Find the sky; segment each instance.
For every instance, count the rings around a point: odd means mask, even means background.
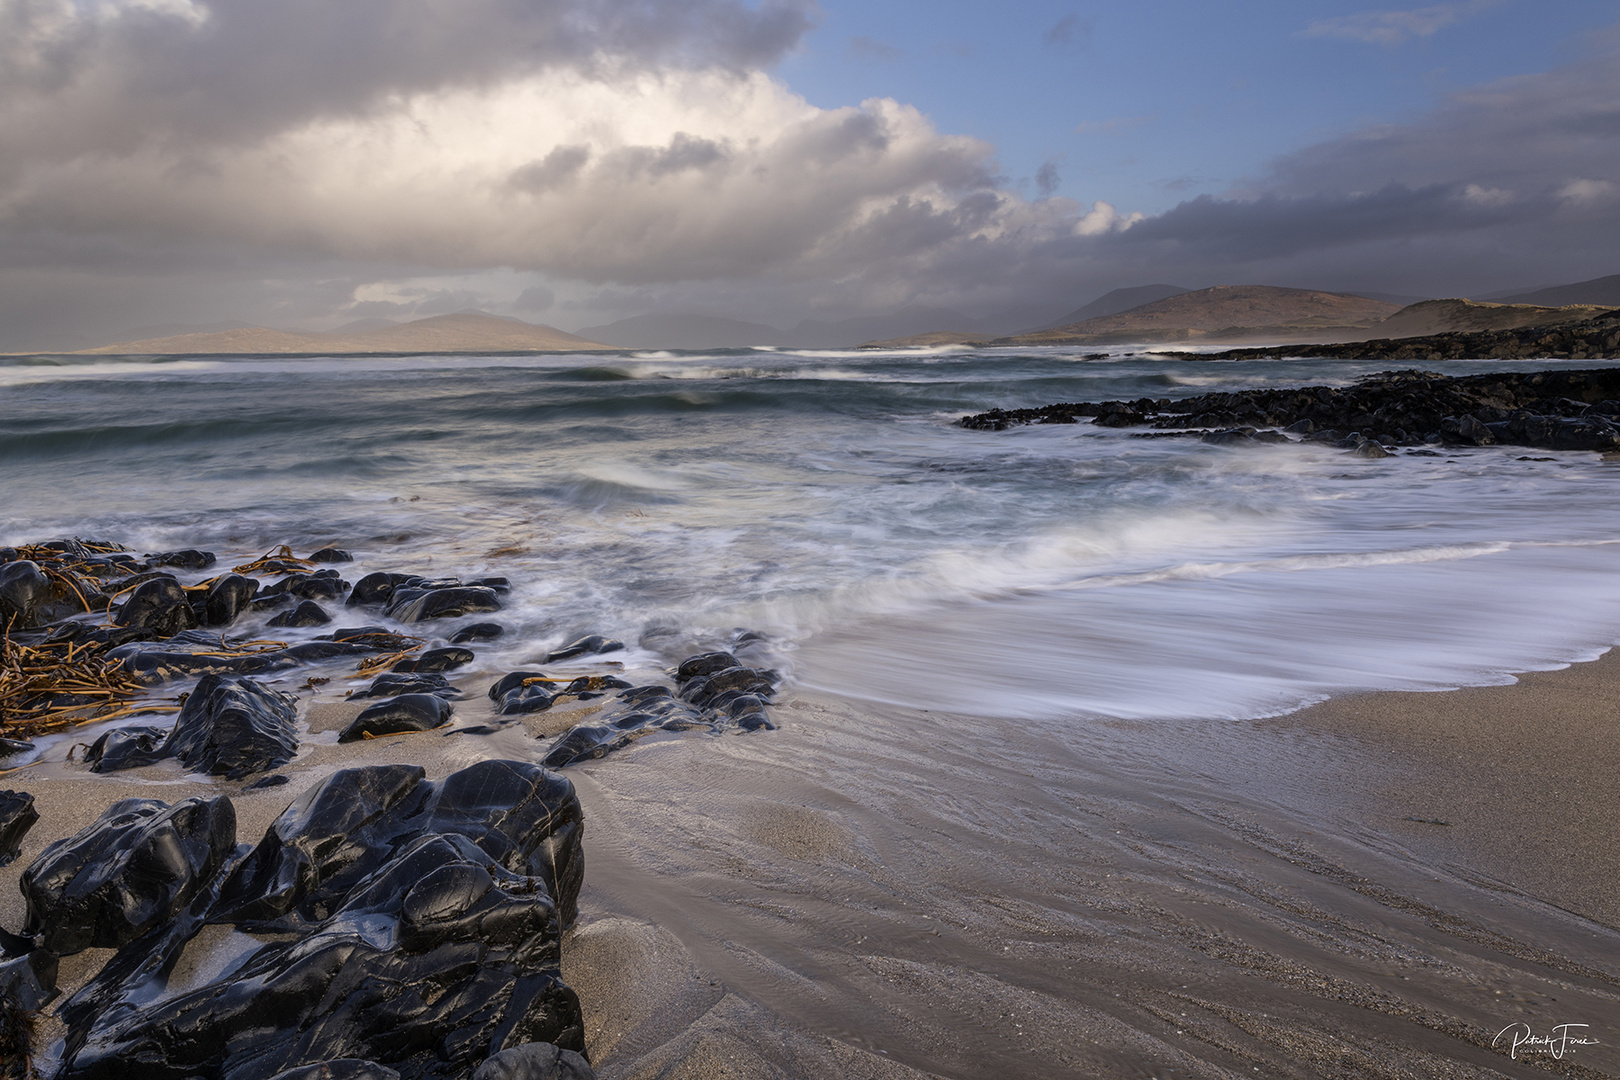
[[[473,307],[572,329],[651,311],[699,311],[785,326],[920,305],[966,312],[1066,311],[1118,286],[1253,283],[1412,295],[1485,295],[1620,273],[1620,5],[1592,0],[1470,0],[1410,7],[1327,0],[1135,0],[1131,3],[951,0],[0,0],[0,348],[54,347],[142,328],[230,321],[324,329],[362,318],[408,319]]]

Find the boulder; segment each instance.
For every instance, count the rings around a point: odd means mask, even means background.
[[[268,627],[280,627],[304,628],[326,624],[332,622],[332,616],[312,600],[304,600],[294,609],[280,613],[269,620]]]
[[[443,675],[430,673],[401,673],[396,671],[379,674],[367,689],[349,695],[349,700],[373,698],[377,699],[395,697],[405,694],[433,694],[449,699],[460,697],[462,691],[450,685]]]
[[[606,638],[600,635],[589,635],[580,638],[548,654],[544,662],[551,663],[584,655],[594,655],[624,650],[624,642]]]
[[[442,697],[432,693],[406,693],[380,701],[364,710],[339,736],[339,743],[357,741],[363,738],[429,730],[442,726],[450,721],[453,713],[452,705]]]
[[[35,608],[49,599],[53,593],[50,580],[35,562],[28,560],[17,560],[0,564],[0,629],[7,626],[24,627],[33,625],[33,613]]]
[[[258,591],[258,583],[255,579],[236,573],[220,575],[210,586],[203,604],[201,623],[207,626],[229,626],[241,613],[249,608]]]
[[[427,651],[418,657],[399,661],[392,667],[391,671],[403,673],[438,673],[455,670],[475,660],[475,655],[472,651],[458,647],[447,647]]]
[[[385,604],[391,599],[393,591],[402,584],[423,580],[419,577],[411,575],[385,572],[374,572],[363,577],[356,583],[347,601],[347,606],[355,606],[373,604]]]
[[[20,851],[21,842],[39,818],[32,795],[26,792],[0,789],[0,866],[5,866],[14,860]]]
[[[38,938],[43,948],[60,957],[91,948],[118,948],[171,918],[214,878],[235,849],[235,812],[229,798],[191,798],[171,806],[151,799],[125,799],[110,806],[94,824],[72,837],[52,843],[24,871],[19,883],[27,907],[23,935]]]
[[[140,725],[133,725],[107,730],[86,749],[83,759],[93,772],[110,772],[150,765],[164,759],[163,746],[171,729]]]
[[[177,756],[188,770],[239,779],[252,774],[276,769],[290,761],[297,750],[296,699],[289,694],[273,690],[249,678],[224,678],[213,674],[202,676],[188,697],[163,748],[165,755]]]
[[[501,610],[502,605],[494,588],[483,586],[466,586],[454,584],[443,587],[428,587],[413,585],[395,589],[385,609],[385,614],[402,622],[411,623]]]
[[[309,556],[308,561],[322,564],[354,562],[354,556],[349,551],[334,547],[324,547],[315,551]]]
[[[122,627],[136,627],[149,629],[164,638],[198,627],[198,620],[181,585],[173,576],[163,575],[145,581],[133,590],[113,618],[114,625]]]
[[[543,672],[526,670],[509,673],[493,684],[488,692],[489,697],[496,702],[497,712],[502,715],[517,715],[544,711],[550,708],[554,702],[553,684]]]
[[[352,589],[350,583],[342,579],[337,570],[328,569],[307,573],[294,573],[286,575],[272,585],[261,591],[261,599],[283,595],[302,600],[325,599],[340,599]]]

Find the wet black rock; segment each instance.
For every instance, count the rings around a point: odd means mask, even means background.
[[[347,606],[355,606],[387,603],[398,586],[423,579],[412,575],[387,572],[376,572],[366,575],[356,582],[347,602]]]
[[[403,673],[436,673],[456,670],[475,660],[475,654],[469,650],[457,647],[448,647],[426,651],[417,658],[401,660],[392,667],[391,671]]]
[[[0,759],[23,753],[29,752],[35,749],[35,744],[27,741],[0,737]]]
[[[188,770],[235,779],[280,767],[290,761],[297,749],[295,697],[273,690],[249,678],[227,678],[205,674],[188,696],[164,749],[181,760]]]
[[[385,614],[402,622],[411,623],[501,610],[502,606],[494,587],[452,584],[436,587],[439,583],[432,582],[399,587],[394,590],[385,609]]]
[[[329,599],[340,599],[352,590],[350,583],[342,579],[337,570],[328,569],[307,573],[295,573],[286,575],[272,585],[261,590],[260,600],[283,595],[300,600]]]
[[[50,597],[52,592],[50,580],[37,564],[28,560],[17,560],[0,564],[0,628],[7,626],[25,627],[31,625],[35,608]]]
[[[340,744],[365,738],[435,729],[449,722],[453,713],[452,706],[442,697],[435,694],[403,694],[380,701],[364,710],[339,736]]]
[[[422,643],[421,639],[400,634],[381,626],[344,627],[322,636],[319,640],[332,640],[338,642],[360,644],[373,648],[380,652],[397,652],[406,650]]]
[[[327,564],[334,563],[345,563],[354,561],[354,556],[349,551],[333,547],[327,547],[316,550],[309,557],[310,562]]]
[[[595,1080],[595,1074],[586,1060],[577,1053],[546,1043],[530,1043],[503,1051],[489,1058],[473,1072],[471,1080]]]
[[[20,849],[21,842],[39,818],[32,795],[26,792],[0,789],[0,866],[5,866],[15,859]]]
[[[482,622],[469,625],[458,630],[450,637],[451,643],[458,644],[496,640],[505,633],[505,628],[500,624],[492,622]]]
[[[273,627],[306,628],[326,624],[332,622],[332,616],[313,600],[303,600],[296,608],[281,613],[269,620],[268,626]]]
[[[192,798],[170,806],[152,799],[127,799],[114,804],[91,826],[72,837],[52,843],[25,870],[19,882],[26,904],[24,935],[38,938],[41,946],[58,957],[92,947],[118,948],[171,918],[214,878],[235,849],[235,812],[228,798]]]
[[[401,673],[396,671],[379,674],[367,689],[349,695],[349,700],[390,698],[406,694],[433,694],[449,699],[459,698],[463,692],[449,684],[443,675],[430,673]]]
[[[397,1071],[373,1062],[350,1058],[345,1058],[293,1068],[276,1074],[269,1080],[400,1080],[400,1075]]]
[[[229,678],[209,673],[201,678],[188,696],[172,730],[133,726],[109,731],[93,743],[84,757],[94,772],[109,772],[148,765],[176,756],[188,770],[237,779],[285,765],[296,752],[295,700],[291,695],[272,690],[248,678]]]
[[[144,555],[146,562],[152,566],[165,566],[191,570],[204,569],[213,565],[217,561],[214,553],[191,549],[185,549],[178,551]]]
[[[167,574],[146,580],[132,591],[113,617],[115,626],[145,628],[153,631],[161,637],[166,638],[198,626],[198,619],[183,588],[175,578]]]
[[[0,1014],[12,1007],[30,1013],[40,1011],[55,996],[59,958],[43,949],[28,949],[26,939],[16,938],[0,930],[0,934],[15,941],[21,948],[15,955],[10,950],[0,951]],[[6,1068],[25,1055],[7,1056],[8,1042],[14,1051],[26,1049],[19,1045],[18,1032],[4,1030],[8,1019],[14,1022],[16,1018],[0,1015],[0,1077],[16,1076],[18,1080],[35,1080],[25,1072],[6,1073]]]
[[[578,999],[559,977],[560,933],[574,920],[583,870],[580,803],[567,779],[527,762],[485,761],[431,784],[415,766],[379,766],[341,771],[295,800],[238,866],[174,920],[173,928],[128,945],[60,1010],[68,1027],[60,1080],[111,1080],[115,1078],[269,1080],[289,1071],[301,1080],[324,1076],[371,1080],[394,1073],[408,1080],[459,1080],[504,1051],[539,1043],[584,1049]],[[279,935],[211,983],[164,997],[163,985],[199,929],[210,923]]]
[[[550,708],[554,702],[553,681],[542,672],[524,670],[507,674],[491,686],[488,695],[496,704],[498,713],[505,715],[525,714],[544,711]]]
[[[728,652],[711,652],[692,656],[681,662],[676,671],[676,679],[678,683],[684,683],[696,677],[708,675],[739,666],[738,658]]]
[[[580,638],[548,654],[544,662],[551,663],[580,656],[603,654],[625,649],[624,642],[606,638],[600,635],[589,635]]]
[[[290,782],[290,778],[282,774],[273,774],[261,778],[243,788],[243,792],[267,789],[286,785]]]
[[[149,765],[165,758],[162,748],[170,733],[170,729],[141,725],[134,725],[109,730],[92,742],[85,752],[83,759],[93,772],[109,772]]]
[[[288,650],[258,652],[240,655],[218,635],[199,631],[185,631],[162,641],[139,641],[120,645],[109,650],[108,657],[119,661],[144,685],[154,685],[175,679],[206,674],[263,674],[293,667],[299,663],[298,657],[287,655]]]
[[[259,585],[255,579],[236,573],[220,575],[211,585],[204,601],[200,621],[203,626],[222,627],[231,625],[241,613],[249,608],[258,591]]]

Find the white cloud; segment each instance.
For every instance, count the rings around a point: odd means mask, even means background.
[[[1470,2],[1450,3],[1409,10],[1365,12],[1314,22],[1303,31],[1303,36],[1342,39],[1392,47],[1416,38],[1427,37],[1450,25],[1497,5],[1502,0],[1470,0]]]

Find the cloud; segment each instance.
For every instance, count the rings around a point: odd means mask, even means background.
[[[1049,46],[1058,46],[1089,42],[1094,29],[1093,21],[1080,19],[1076,14],[1071,13],[1064,16],[1042,34],[1042,42]]]
[[[1045,198],[1050,197],[1057,190],[1061,183],[1061,177],[1059,171],[1060,158],[1047,158],[1038,169],[1035,175],[1035,184],[1040,197]]]
[[[848,47],[851,54],[861,60],[877,62],[892,62],[904,56],[903,50],[878,40],[864,36],[853,36],[849,39]]]
[[[1305,37],[1334,38],[1393,47],[1413,39],[1428,37],[1446,27],[1499,4],[1502,0],[1470,0],[1470,2],[1450,3],[1410,10],[1365,12],[1313,22],[1302,32]]]

